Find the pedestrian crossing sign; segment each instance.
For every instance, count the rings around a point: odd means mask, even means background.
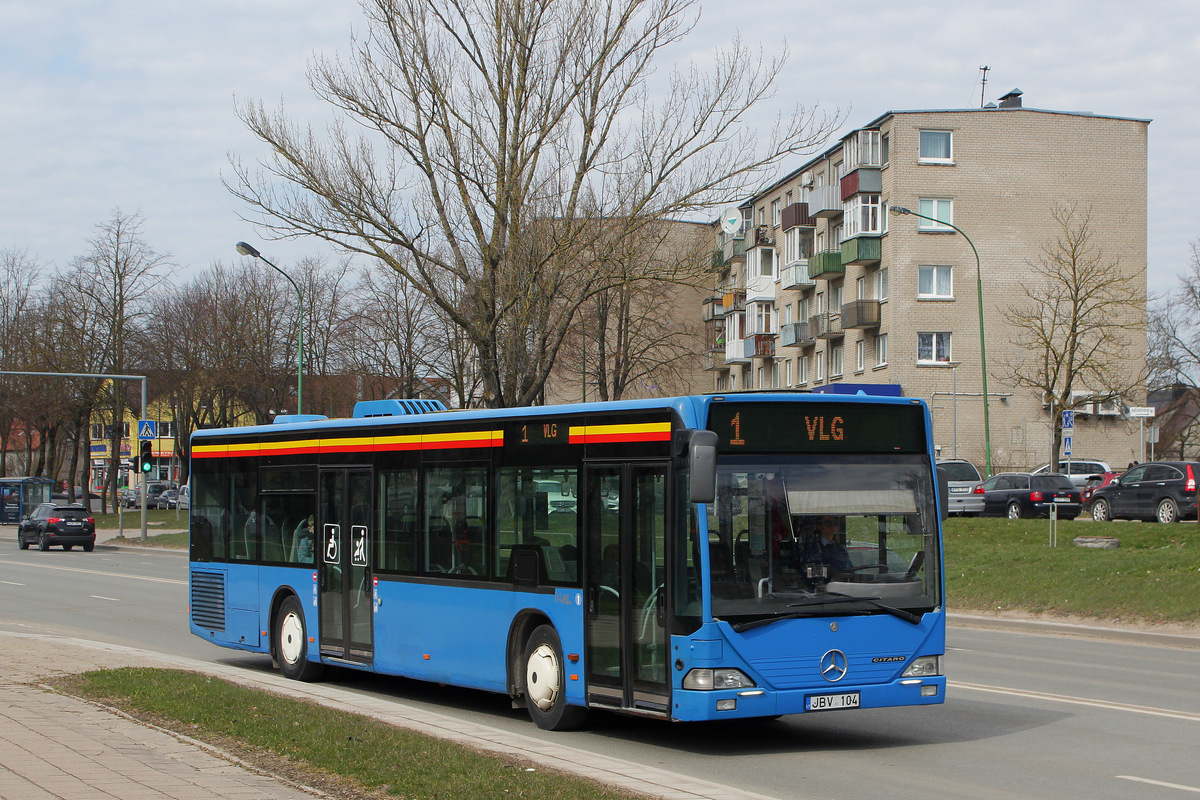
[[[158,424],[153,420],[139,420],[138,425],[138,440],[153,440],[158,438],[156,430]]]

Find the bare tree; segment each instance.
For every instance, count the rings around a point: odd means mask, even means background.
[[[1026,353],[1009,364],[1009,381],[1035,391],[1049,402],[1055,411],[1073,409],[1085,403],[1126,400],[1144,382],[1144,371],[1130,368],[1129,351],[1134,342],[1134,334],[1145,330],[1145,295],[1132,274],[1122,269],[1118,259],[1108,257],[1096,242],[1092,211],[1073,205],[1055,208],[1051,214],[1057,226],[1056,238],[1044,244],[1039,262],[1029,262],[1032,272],[1024,287],[1024,299],[1008,308],[1004,315],[1016,332],[1016,342]],[[1050,459],[1055,470],[1062,440],[1061,414],[1053,413],[1054,444]]]
[[[25,250],[5,249],[0,252],[0,370],[13,371],[37,371],[30,360],[31,350],[30,329],[33,323],[30,313],[35,289],[40,284],[41,266]],[[0,380],[0,477],[6,476],[8,464],[6,456],[10,451],[11,435],[18,424],[24,424],[17,410],[28,392],[29,380],[18,376],[2,376]]]
[[[397,271],[450,321],[472,347],[487,402],[500,407],[534,402],[581,304],[611,285],[611,273],[597,260],[607,236],[621,241],[661,219],[685,216],[744,194],[769,176],[782,157],[816,150],[840,124],[839,118],[801,107],[779,118],[765,142],[759,143],[748,113],[771,95],[783,61],[766,59],[738,41],[714,56],[708,74],[695,67],[670,73],[658,102],[652,104],[648,84],[659,51],[682,40],[694,23],[700,0],[364,0],[370,34],[355,42],[352,62],[318,59],[309,72],[312,88],[341,115],[323,137],[257,102],[241,107],[241,118],[272,153],[257,173],[234,158],[230,190],[253,208],[252,219],[279,237],[316,235],[349,252],[366,254]],[[596,225],[597,220],[620,220],[620,225]]]

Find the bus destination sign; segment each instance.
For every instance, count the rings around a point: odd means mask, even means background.
[[[719,436],[719,449],[723,452],[875,452],[920,453],[925,451],[925,430],[923,408],[918,405],[883,405],[859,403],[749,403],[724,402],[711,404],[708,427]]]

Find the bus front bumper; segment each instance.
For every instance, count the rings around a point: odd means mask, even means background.
[[[941,704],[945,698],[946,679],[943,675],[919,678],[904,678],[885,684],[807,687],[803,689],[777,690],[760,688],[701,691],[674,688],[672,704],[673,718],[680,721],[692,721],[739,718],[768,717],[825,711]]]

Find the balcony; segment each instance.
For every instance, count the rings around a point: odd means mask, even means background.
[[[713,251],[712,258],[712,271],[721,271],[729,268],[735,259],[745,259],[745,239],[739,235],[737,238],[725,237],[721,247]]]
[[[721,297],[712,297],[702,301],[702,320],[706,322],[713,320],[724,315],[723,301]]]
[[[757,333],[743,339],[743,354],[746,359],[757,358],[773,358],[775,354],[775,338],[774,334]]]
[[[751,362],[751,357],[745,354],[745,339],[731,339],[726,342],[725,347],[725,364],[747,364]]]
[[[827,312],[809,317],[810,334],[819,339],[832,339],[845,337],[840,316],[834,313]]]
[[[786,290],[807,288],[814,285],[814,281],[808,275],[808,260],[802,260],[782,268],[780,279],[781,288]]]
[[[842,250],[828,250],[812,254],[808,260],[808,275],[810,279],[814,279],[844,274],[845,268],[842,262]]]
[[[825,218],[839,216],[843,213],[843,208],[840,193],[840,186],[827,185],[814,188],[809,191],[809,198],[808,202],[809,214],[814,217],[821,217]]]
[[[782,209],[782,229],[787,230],[796,227],[812,228],[815,227],[815,218],[809,214],[809,203],[794,203]]]
[[[774,246],[776,242],[770,227],[764,225],[754,228],[754,234],[753,247],[764,246]]]
[[[800,347],[811,346],[816,342],[810,331],[809,322],[795,322],[782,325],[780,329],[779,345],[786,347]]]
[[[863,234],[847,240],[842,243],[841,250],[841,261],[843,265],[870,265],[878,263],[881,258],[881,236],[870,234]]]
[[[882,173],[880,168],[861,167],[845,175],[841,180],[840,187],[841,199],[846,200],[858,193],[880,193],[882,189]]]
[[[727,292],[722,297],[722,309],[719,313],[726,315],[733,313],[745,311],[746,305],[746,295],[744,291],[741,292]]]
[[[843,329],[857,329],[876,328],[880,326],[880,300],[857,300],[841,305],[841,320]]]

